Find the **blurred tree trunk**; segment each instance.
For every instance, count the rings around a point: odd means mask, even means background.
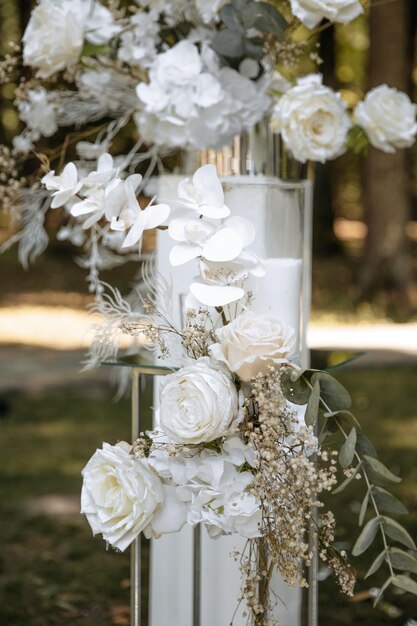
[[[334,165],[332,161],[328,161],[324,164],[316,163],[314,169],[314,218],[313,241],[313,259],[317,256],[328,256],[341,252],[341,246],[334,233],[333,226],[334,217],[333,206],[333,197]],[[336,89],[335,68],[335,47],[334,26],[320,32],[320,54],[323,60],[320,70],[323,75],[323,83]]]
[[[402,308],[410,306],[410,293],[411,279],[409,243],[405,233],[405,228],[410,218],[411,195],[407,170],[407,151],[399,150],[393,154],[388,154],[370,147],[365,163],[364,197],[365,201],[365,214],[368,231],[364,259],[360,279],[361,297],[369,297],[382,290],[393,292],[396,296],[395,304]],[[384,83],[409,93],[411,55],[408,16],[409,0],[398,0],[384,4],[376,5],[370,10],[370,29],[369,88]]]

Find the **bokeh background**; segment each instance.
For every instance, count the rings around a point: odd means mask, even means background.
[[[101,442],[129,439],[129,398],[115,399],[106,368],[80,373],[81,363],[88,341],[89,320],[84,307],[91,302],[83,270],[74,263],[75,248],[54,239],[62,215],[57,210],[49,218],[50,247],[27,272],[19,266],[15,248],[0,257],[0,624],[7,626],[53,626],[57,625],[106,626],[129,624],[129,555],[106,551],[101,538],[92,539],[88,525],[79,514],[80,470]],[[354,407],[366,433],[374,441],[385,464],[405,478],[395,491],[407,505],[411,514],[402,522],[417,539],[417,148],[390,155],[371,149],[361,156],[351,152],[333,162],[315,167],[313,302],[310,342],[322,364],[334,364],[360,351],[366,354],[337,370],[338,377],[352,392]],[[417,102],[417,2],[413,0],[374,0],[371,16],[361,17],[347,27],[337,26],[323,30],[319,36],[324,61],[321,67],[326,83],[340,90],[352,105],[371,87],[383,82],[407,92]],[[383,579],[359,580],[353,601],[341,596],[324,568],[320,574],[320,626],[367,625],[417,626],[417,599],[409,594],[391,592],[376,610],[372,610],[372,591]],[[0,55],[7,54],[9,41],[19,41],[31,9],[31,1],[0,0]],[[331,500],[338,520],[338,540],[350,547],[358,532],[356,523],[363,485],[358,485]],[[0,86],[0,143],[8,143],[21,128],[13,104],[15,83]],[[137,268],[126,266],[103,278],[122,286],[127,286]],[[10,236],[14,226],[8,214],[0,209],[0,244]],[[367,571],[372,555],[353,561],[360,577]]]

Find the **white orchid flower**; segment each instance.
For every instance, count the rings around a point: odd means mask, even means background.
[[[230,216],[230,210],[224,203],[224,195],[222,187],[214,166],[212,165],[205,165],[197,170],[193,176],[191,183],[189,178],[181,181],[178,186],[178,196],[180,199],[179,203],[185,207],[194,210],[200,215],[214,219],[222,219]]]
[[[239,300],[245,296],[245,290],[242,288],[237,286],[213,284],[208,284],[202,281],[196,281],[190,285],[190,294],[201,304],[211,307],[219,307],[228,305]],[[190,302],[186,302],[187,306]]]
[[[179,218],[171,221],[169,225],[169,234],[173,240],[180,242],[172,248],[169,257],[171,265],[178,266],[200,256],[210,261],[229,261],[237,257],[241,252],[243,247],[241,238],[238,232],[232,228],[228,227],[221,228],[217,230],[212,224],[206,223],[198,219]]]
[[[132,246],[140,241],[144,230],[147,230],[155,228],[161,225],[168,218],[170,211],[170,207],[165,204],[159,204],[155,205],[150,204],[143,211],[138,204],[139,210],[133,223],[122,245],[122,248],[127,248]]]
[[[99,157],[96,170],[91,172],[81,181],[84,186],[89,188],[97,186],[107,185],[110,181],[118,176],[119,168],[114,167],[113,157],[108,153],[104,153]]]
[[[102,219],[105,213],[105,201],[110,192],[122,181],[117,178],[112,180],[104,187],[93,187],[85,192],[86,196],[82,201],[74,203],[70,210],[71,214],[75,217],[80,217],[85,215],[92,214],[83,224],[83,229],[87,229]]]
[[[108,194],[105,198],[104,209],[105,218],[111,223],[111,229],[124,231],[131,227],[137,216],[137,213],[140,208],[136,196],[136,191],[142,180],[142,176],[138,174],[133,174],[125,180],[121,180]]]
[[[81,183],[78,179],[78,172],[74,163],[70,162],[65,167],[60,175],[56,176],[55,171],[51,171],[43,177],[41,181],[49,191],[54,191],[52,197],[51,208],[57,208],[62,206],[68,202],[71,198],[77,194],[81,187]]]

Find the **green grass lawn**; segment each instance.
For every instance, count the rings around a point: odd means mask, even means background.
[[[129,439],[129,402],[124,400],[116,404],[112,402],[112,391],[97,385],[93,388],[65,388],[35,396],[7,394],[0,397],[0,443],[0,625],[5,626],[107,626],[128,624],[129,584],[129,556],[106,549],[101,537],[92,538],[88,524],[80,515],[54,516],[31,512],[38,498],[52,494],[73,497],[79,494],[81,482],[80,470],[102,441],[115,442],[120,439]],[[363,370],[356,367],[336,375],[352,392],[355,409],[365,431],[377,446],[381,458],[393,471],[402,473],[404,480],[395,490],[412,512],[403,522],[413,536],[417,539],[417,367]],[[417,619],[417,599],[409,594],[388,594],[380,608],[373,610],[369,600],[349,602],[341,596],[330,578],[320,584],[320,626],[343,626],[357,624],[368,626],[403,626],[409,618]],[[355,482],[354,488],[338,496],[332,496],[331,505],[338,519],[338,540],[351,543],[358,533],[356,521],[363,485]],[[361,576],[370,564],[371,555],[352,560]],[[376,577],[369,582],[360,580],[357,586],[358,594],[380,584],[381,578]]]

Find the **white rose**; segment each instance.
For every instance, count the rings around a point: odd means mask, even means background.
[[[351,120],[347,113],[347,106],[343,101],[340,95],[322,84],[322,76],[318,74],[312,74],[299,79],[296,85],[290,89],[279,99],[272,116],[274,125],[281,133],[286,146],[291,152],[295,159],[303,163],[309,160],[322,162],[337,157],[345,151],[348,131],[351,126]]]
[[[354,112],[354,119],[364,130],[373,146],[387,153],[395,152],[395,149],[409,147],[414,143],[417,132],[416,116],[417,108],[406,94],[384,84],[369,91],[366,96],[364,101],[359,103]]]
[[[231,377],[219,367],[213,366],[209,358],[205,357],[199,359],[193,364],[167,376],[162,382],[160,392],[160,426],[163,432],[175,442],[189,444],[195,444],[212,441],[220,437],[229,431],[235,429],[240,420],[237,391]]]
[[[136,459],[130,455],[131,447],[127,443],[122,442],[114,446],[104,443],[102,449],[98,449],[82,471],[83,483],[81,498],[81,512],[85,514],[94,534],[102,534],[104,539],[114,547],[123,552],[143,530],[146,536],[158,536],[165,533],[179,531],[185,522],[187,513],[187,506],[175,496],[175,491],[171,486],[162,484],[159,478],[151,469],[147,459]]]
[[[92,2],[88,0],[41,0],[33,10],[23,37],[23,60],[26,65],[37,68],[37,75],[41,78],[47,78],[55,73],[75,64],[79,59],[84,43],[84,37],[93,44],[104,44],[121,29],[114,23],[111,12],[98,2]]]
[[[27,27],[23,36],[24,47],[23,52],[23,59],[25,64],[33,67],[38,68],[37,75],[42,78],[48,78],[53,74],[77,62],[83,46],[85,17],[80,1],[65,0],[61,2],[54,0],[40,0],[39,4],[33,10]]]
[[[227,325],[215,331],[219,341],[208,348],[213,357],[226,365],[229,370],[237,374],[246,383],[258,374],[266,374],[270,366],[285,362],[293,350],[295,333],[293,329],[285,321],[258,315],[249,311],[240,315]]]
[[[348,23],[354,19],[364,11],[359,0],[290,0],[292,13],[299,18],[302,23],[312,30],[324,17],[333,22]]]

